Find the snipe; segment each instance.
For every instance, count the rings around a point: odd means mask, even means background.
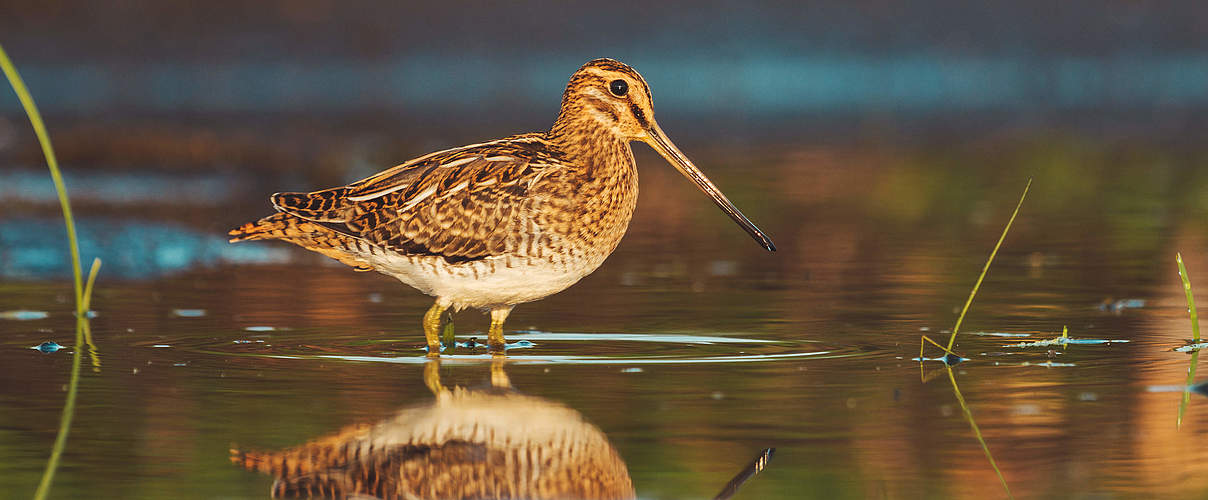
[[[766,250],[776,250],[770,238],[749,221],[667,137],[655,121],[650,90],[642,76],[626,64],[610,59],[596,59],[583,66],[572,75],[563,95],[560,114],[548,132],[523,134],[427,154],[346,186],[307,193],[276,193],[270,198],[278,213],[229,231],[233,241],[279,238],[338,260],[361,271],[375,270],[394,277],[437,300],[424,316],[423,324],[430,356],[439,354],[441,322],[445,312],[471,307],[490,311],[489,347],[499,353],[505,346],[502,325],[514,306],[562,291],[598,268],[623,237],[637,202],[638,182],[630,141],[646,142],[706,194]]]

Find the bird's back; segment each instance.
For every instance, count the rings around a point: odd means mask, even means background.
[[[276,238],[297,241],[301,235],[260,231],[282,225],[284,219],[296,219],[295,225],[306,222],[312,231],[317,224],[364,243],[345,245],[355,260],[369,260],[359,253],[389,252],[402,255],[440,258],[451,264],[510,254],[538,258],[558,252],[585,253],[581,247],[603,247],[610,253],[626,228],[636,201],[636,176],[628,146],[606,158],[573,159],[542,135],[534,133],[437,152],[414,159],[349,185],[307,193],[276,193],[270,199],[280,214],[266,218],[267,228],[252,224],[231,232],[235,240]],[[625,162],[618,178],[598,178],[597,161]]]

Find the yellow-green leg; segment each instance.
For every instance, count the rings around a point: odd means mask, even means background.
[[[510,379],[506,373],[504,365],[506,361],[506,357],[500,356],[494,356],[491,363],[491,367],[490,371],[491,375],[491,385],[496,388],[511,388]]]
[[[427,361],[424,367],[424,380],[425,384],[435,396],[440,396],[442,392],[447,392],[447,390],[442,384],[440,378],[440,360],[438,358]]]
[[[488,333],[488,344],[490,351],[497,353],[502,353],[505,348],[505,342],[503,334],[503,325],[512,308],[510,307],[502,307],[491,310],[491,324]]]
[[[444,312],[448,309],[448,305],[442,304],[440,300],[437,300],[424,316],[423,324],[428,350],[428,356],[439,356],[441,349],[440,339],[441,331],[441,324]]]

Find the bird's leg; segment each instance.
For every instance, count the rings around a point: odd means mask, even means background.
[[[490,372],[491,374],[491,384],[493,387],[502,389],[511,388],[510,380],[505,371],[504,366],[506,358],[502,356],[496,356],[492,359]]]
[[[491,310],[491,324],[488,333],[488,346],[490,351],[497,354],[502,354],[505,348],[505,342],[503,334],[503,325],[512,308],[511,306],[496,308]]]
[[[440,339],[441,321],[445,310],[448,309],[448,305],[443,303],[438,299],[426,313],[423,320],[423,325],[428,348],[428,356],[435,357],[440,355],[441,349]]]
[[[442,392],[447,392],[447,389],[441,384],[439,371],[440,367],[440,360],[437,358],[426,362],[424,368],[424,380],[425,384],[434,395],[439,397]]]

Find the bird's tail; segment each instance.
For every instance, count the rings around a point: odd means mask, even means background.
[[[303,445],[277,452],[245,451],[233,445],[230,450],[230,461],[235,465],[251,470],[283,477],[309,475],[328,469],[346,468],[357,456],[348,454],[358,451],[355,447],[341,446],[341,439],[355,443],[355,438],[359,437],[369,430],[369,425],[357,424],[333,436],[317,440]]]
[[[286,213],[277,213],[253,222],[247,223],[229,232],[231,243],[250,240],[280,239],[335,259],[360,271],[371,271],[371,265],[363,256],[374,253],[373,245],[359,238],[330,228],[324,225],[296,217]]]
[[[277,213],[254,222],[250,222],[228,232],[231,237],[229,242],[233,243],[248,240],[273,239],[286,239],[298,233],[298,220],[281,213]]]
[[[359,484],[363,487],[372,481],[349,481],[359,468],[355,467],[363,451],[361,444],[372,427],[367,424],[354,424],[334,435],[319,439],[291,449],[275,452],[243,451],[236,446],[230,448],[230,461],[237,466],[250,470],[274,476],[273,498],[299,498],[306,497],[343,498],[358,489],[353,485]]]
[[[311,457],[299,457],[278,453],[246,452],[234,448],[230,449],[230,459],[232,463],[243,468],[271,475],[275,477],[271,492],[273,498],[345,498],[348,492],[338,473],[333,477],[329,477],[322,465],[306,460]]]

